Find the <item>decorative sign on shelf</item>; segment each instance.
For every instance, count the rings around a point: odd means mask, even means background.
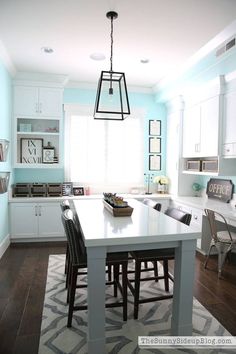
[[[51,146],[51,144],[49,141],[46,147],[43,147],[43,163],[54,163],[55,153],[55,148]]]
[[[207,190],[206,192],[209,198],[212,198],[220,200],[220,201],[228,203],[232,198],[234,185],[233,184],[231,180],[221,179],[210,179],[207,184]]]
[[[43,140],[43,139],[36,138],[32,138],[24,139],[26,138],[21,138],[21,163],[34,164],[42,163]]]

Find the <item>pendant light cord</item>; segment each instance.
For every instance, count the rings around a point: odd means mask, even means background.
[[[113,69],[113,15],[111,18],[111,32],[110,36],[111,40],[111,49],[110,64],[110,70],[112,73]]]

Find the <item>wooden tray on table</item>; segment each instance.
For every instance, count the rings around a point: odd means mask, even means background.
[[[128,205],[129,206],[123,207],[114,207],[104,200],[103,201],[104,206],[113,216],[118,217],[127,216],[131,216],[133,211],[133,208]]]

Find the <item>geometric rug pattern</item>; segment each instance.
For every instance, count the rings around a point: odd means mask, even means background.
[[[87,311],[79,311],[74,313],[73,320],[71,329],[66,327],[67,320],[68,306],[66,301],[65,277],[64,273],[65,255],[50,255],[49,262],[47,280],[41,329],[41,334],[38,354],[83,354],[87,353]],[[138,335],[142,336],[147,335],[152,336],[161,335],[163,336],[170,335],[172,299],[148,303],[140,305],[139,316],[138,320],[133,320],[133,298],[128,289],[129,298],[128,303],[128,318],[127,322],[123,322],[122,317],[122,307],[116,308],[106,309],[106,347],[107,353],[114,354],[162,353],[223,353],[236,353],[231,349],[191,349],[187,348],[183,349],[140,349],[138,346]],[[194,298],[193,315],[193,335],[202,336],[231,336],[220,323]],[[160,293],[164,294],[163,285],[163,280],[156,282],[142,282],[141,291],[142,296]],[[81,304],[86,304],[87,298],[86,288],[80,289],[75,300]],[[106,287],[107,298],[112,297],[112,288]],[[159,273],[162,271],[162,266],[160,265]]]

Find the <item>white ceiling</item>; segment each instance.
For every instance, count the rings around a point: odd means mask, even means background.
[[[151,87],[175,68],[179,67],[189,58],[233,21],[236,19],[236,0],[72,0],[0,0],[0,39],[17,71],[35,72],[68,75],[69,80],[96,83],[101,70],[109,70],[110,44],[110,22],[106,17],[106,12],[113,10],[117,11],[119,15],[118,19],[114,21],[114,71],[125,71],[127,83],[135,86]],[[94,61],[90,59],[90,54],[96,52],[104,53],[107,58],[103,61]],[[44,54],[40,48],[45,46],[52,47],[55,53],[48,55]],[[150,64],[144,64],[140,63],[141,58],[149,58]]]

